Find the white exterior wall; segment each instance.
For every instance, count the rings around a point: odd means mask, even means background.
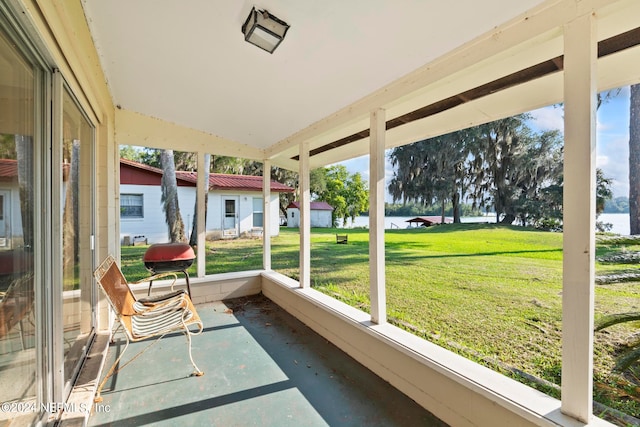
[[[19,189],[17,185],[11,184],[8,183],[6,186],[0,186],[0,190],[7,195],[8,199],[5,203],[6,213],[5,211],[4,226],[4,230],[1,230],[0,237],[7,239],[0,242],[0,248],[6,249],[15,247],[17,245],[21,245],[23,233],[22,228],[22,219],[21,214]]]
[[[299,228],[300,214],[299,209],[295,208],[287,208],[287,227],[290,228]]]
[[[209,195],[207,218],[207,231],[221,231],[223,226],[224,204],[224,199],[236,199],[238,212],[239,230],[240,236],[244,233],[250,233],[256,228],[253,224],[253,198],[263,198],[262,192],[240,192],[236,193],[228,192],[210,193]],[[270,228],[271,236],[275,236],[279,235],[279,193],[271,193],[270,202],[271,215],[270,216],[271,224]],[[263,227],[256,227],[261,229]]]
[[[312,227],[320,227],[329,228],[332,226],[331,215],[331,211],[325,210],[312,210],[310,219]]]
[[[127,184],[120,187],[120,194],[143,194],[143,218],[120,218],[120,241],[122,244],[124,236],[130,236],[132,243],[134,236],[146,236],[148,244],[157,243],[164,243],[168,242],[168,232],[161,200],[161,190],[159,186],[143,185],[131,185]],[[190,231],[190,225],[193,218],[193,212],[195,201],[195,188],[189,187],[178,187],[178,202],[183,220],[185,223],[185,228]]]
[[[143,194],[143,218],[120,218],[120,239],[121,245],[125,236],[130,236],[132,243],[135,236],[145,236],[148,244],[168,242],[168,232],[162,207],[160,187],[151,185],[137,185],[123,184],[120,188],[120,194]],[[253,229],[253,197],[262,197],[262,192],[220,193],[209,192],[206,227],[207,231],[218,231],[222,229],[222,222],[224,206],[223,202],[224,198],[234,198],[238,200],[237,210],[240,236],[244,233],[251,233]],[[196,188],[178,186],[178,201],[187,234],[191,232],[195,204]],[[279,215],[278,193],[273,193],[271,197],[271,235],[276,237],[279,233]]]
[[[332,228],[332,212],[328,210],[310,210],[310,219],[311,227],[315,227]],[[300,212],[298,208],[287,208],[287,228],[299,228],[300,218]]]

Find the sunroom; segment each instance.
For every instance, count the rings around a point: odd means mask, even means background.
[[[3,0],[0,4],[0,258],[0,370],[1,420],[14,425],[45,424],[59,419],[85,422],[89,413],[74,414],[65,403],[92,400],[114,318],[91,273],[110,254],[120,257],[119,145],[130,145],[197,152],[199,169],[204,169],[205,155],[242,157],[263,162],[265,172],[274,166],[299,172],[300,213],[298,280],[271,269],[271,240],[264,238],[262,264],[249,271],[207,276],[203,214],[197,225],[197,276],[190,281],[196,305],[261,293],[447,425],[610,425],[593,414],[593,353],[595,234],[595,115],[597,92],[640,82],[640,3],[635,0],[552,0],[432,2],[416,1],[327,1],[312,5],[280,0],[249,3],[229,0],[184,2],[72,0]],[[388,324],[386,306],[384,204],[386,149],[560,102],[564,103],[564,183],[562,399],[555,399]],[[369,254],[370,314],[349,306],[312,289],[310,223],[310,170],[368,154],[370,199]],[[246,41],[242,27],[254,7],[291,25],[272,54]],[[264,236],[269,236],[270,206],[263,206]],[[270,201],[270,174],[264,174],[263,201]],[[204,174],[199,174],[198,192],[205,193]],[[189,381],[207,381],[207,375]]]

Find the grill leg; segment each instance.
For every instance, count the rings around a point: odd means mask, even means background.
[[[191,298],[191,294],[190,285],[189,276],[186,270],[182,270],[183,274],[184,273],[186,281],[187,289],[189,297]]]
[[[148,292],[148,296],[150,296],[150,294],[152,286],[153,280],[150,280],[149,285]]]

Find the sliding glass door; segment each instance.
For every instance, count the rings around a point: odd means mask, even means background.
[[[91,245],[93,233],[93,129],[68,90],[64,88],[62,95],[62,139],[59,146],[53,151],[58,159],[59,170],[58,176],[63,178],[59,184],[62,231],[62,337],[64,361],[64,388],[68,389],[86,352],[88,341],[93,330],[93,249]]]
[[[0,1],[0,403],[4,403],[0,415],[0,424],[30,425],[50,415],[40,409],[51,403],[60,403],[66,400],[91,343],[94,332],[95,287],[93,277],[94,193],[94,127],[60,74],[49,64],[21,30],[6,5]]]
[[[17,50],[16,43],[0,28],[0,356],[0,402],[16,402],[15,411],[0,411],[0,425],[4,420],[20,418],[20,423],[30,424],[38,417],[38,411],[19,411],[18,403],[25,405],[34,405],[40,391],[38,386],[38,365],[42,352],[42,341],[38,342],[37,334],[42,332],[37,319],[41,313],[36,312],[36,293],[42,292],[42,288],[37,288],[34,261],[37,253],[43,249],[41,236],[37,235],[36,177],[39,169],[37,161],[36,146],[38,142],[41,106],[38,97],[42,92],[42,80],[38,68]]]

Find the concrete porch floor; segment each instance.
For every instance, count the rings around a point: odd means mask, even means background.
[[[89,419],[89,426],[170,425],[275,426],[447,426],[444,423],[263,296],[256,296],[198,305],[198,312],[205,325],[204,334],[193,337],[193,355],[196,363],[206,374],[201,377],[189,377],[192,367],[188,359],[186,339],[181,333],[167,336],[107,382],[103,390],[103,402]],[[117,339],[110,347],[105,365],[105,372],[124,346],[124,340]],[[149,342],[132,343],[124,357],[126,361]]]

